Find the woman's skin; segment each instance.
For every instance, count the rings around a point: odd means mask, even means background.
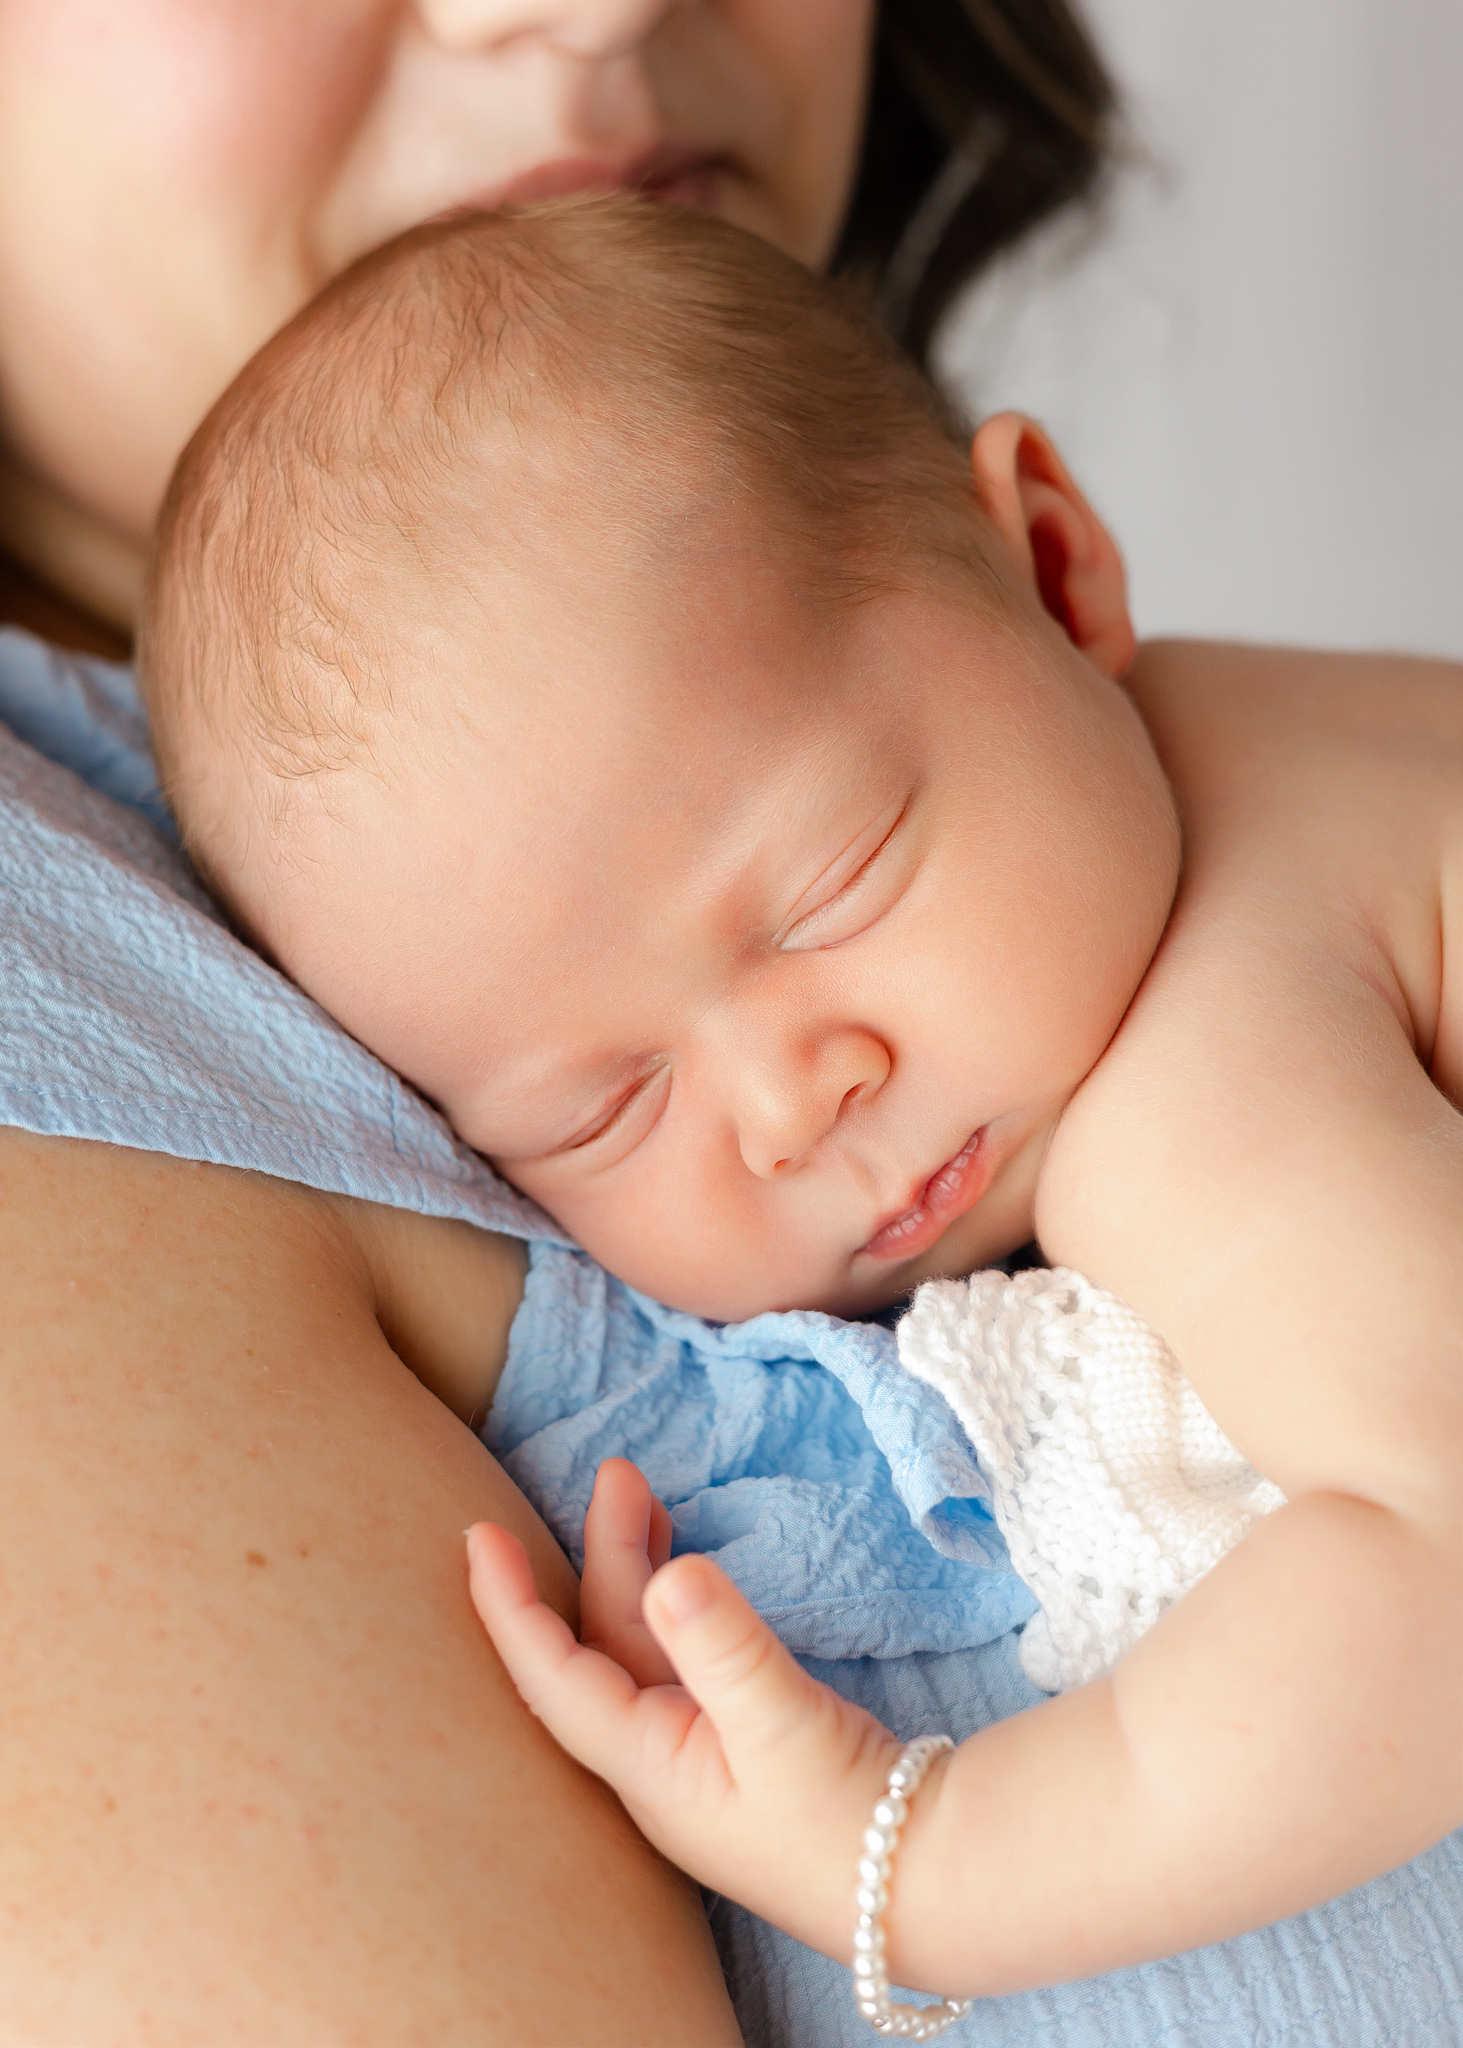
[[[0,1719],[0,2040],[20,2044],[188,2044],[490,2048],[490,2044],[734,2044],[738,2038],[696,1894],[646,1847],[612,1797],[570,1763],[519,1706],[466,1601],[460,1532],[485,1514],[517,1529],[554,1604],[572,1618],[578,1590],[561,1553],[477,1440],[390,1350],[376,1321],[377,1268],[392,1275],[398,1343],[429,1380],[469,1396],[491,1386],[521,1273],[521,1253],[464,1227],[390,1218],[256,1176],[103,1146],[0,1133],[0,1262],[8,1279],[0,1343],[5,1709]],[[419,1312],[437,1290],[451,1299],[446,1321]]]
[[[460,1533],[485,1516],[522,1534],[547,1597],[573,1617],[573,1574],[531,1510],[464,1424],[491,1399],[522,1277],[522,1249],[465,1227],[333,1200],[289,1184],[142,1153],[0,1130],[0,1221],[5,1710],[0,1719],[0,2040],[74,2048],[249,2044],[717,2048],[738,2036],[696,1895],[527,1716],[496,1663],[467,1600]],[[154,511],[179,447],[236,368],[318,287],[364,250],[433,211],[502,194],[643,182],[753,228],[812,264],[827,258],[845,209],[860,134],[873,0],[127,0],[0,0],[0,617],[96,651],[124,651]]]

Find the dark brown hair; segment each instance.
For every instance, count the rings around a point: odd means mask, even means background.
[[[1045,217],[1097,190],[1112,157],[1118,99],[1093,42],[1067,0],[880,0],[869,113],[856,189],[834,269],[878,281],[885,323],[923,365],[936,327],[958,288]]]

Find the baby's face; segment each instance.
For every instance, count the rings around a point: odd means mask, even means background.
[[[849,603],[799,598],[776,566],[734,548],[678,571],[675,589],[594,588],[566,573],[552,607],[531,596],[499,610],[491,635],[448,634],[434,658],[481,707],[460,725],[432,727],[385,776],[350,775],[270,888],[262,931],[292,972],[359,1037],[439,1102],[459,1131],[612,1271],[653,1297],[722,1320],[798,1305],[858,1316],[885,1306],[926,1276],[973,1271],[1030,1236],[1036,1173],[1055,1121],[1112,1036],[1157,944],[1173,892],[1177,846],[1167,790],[1132,706],[1042,618],[996,614],[982,589],[892,592]]]

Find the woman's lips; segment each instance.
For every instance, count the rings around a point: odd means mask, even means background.
[[[540,164],[496,188],[473,196],[465,205],[488,210],[507,204],[526,203],[576,193],[632,192],[703,210],[711,210],[724,160],[713,153],[680,145],[660,144],[629,159],[565,158]]]
[[[880,1227],[862,1248],[863,1254],[881,1260],[911,1259],[931,1246],[955,1218],[969,1210],[987,1190],[993,1169],[983,1127],[970,1138],[959,1152],[928,1179],[914,1205]]]

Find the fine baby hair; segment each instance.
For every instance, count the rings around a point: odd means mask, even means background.
[[[445,595],[471,593],[490,615],[490,588],[534,530],[574,528],[586,549],[652,556],[666,535],[750,512],[804,581],[836,599],[950,563],[979,570],[969,463],[939,396],[845,287],[821,280],[759,239],[710,217],[613,195],[428,223],[357,264],[267,346],[208,416],[180,461],[159,522],[139,651],[163,778],[193,857],[226,900],[239,818],[219,776],[242,775],[254,831],[272,837],[300,787],[364,757],[431,669],[431,615]]]

